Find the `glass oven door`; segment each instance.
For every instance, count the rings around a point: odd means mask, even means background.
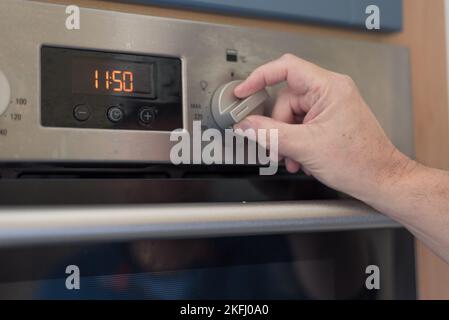
[[[0,249],[0,299],[180,299],[415,299],[414,262],[414,246],[412,236],[402,228],[352,231],[303,233],[297,234],[190,239],[157,239],[115,243],[87,243],[38,246],[25,246]],[[378,267],[380,289],[369,290],[365,284],[370,274],[365,271],[370,264]]]

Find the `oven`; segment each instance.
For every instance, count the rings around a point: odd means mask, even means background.
[[[174,133],[188,136],[190,141],[208,130],[223,132],[234,122],[250,113],[270,114],[273,100],[281,86],[272,87],[242,103],[231,100],[229,89],[247,76],[254,68],[287,52],[295,54],[330,69],[351,75],[391,140],[405,155],[414,156],[408,50],[401,47],[342,39],[163,18],[115,11],[79,8],[80,29],[67,27],[67,6],[32,1],[6,0],[0,3],[0,126],[0,298],[32,298],[257,299],[415,299],[414,238],[398,224],[373,209],[302,174],[288,174],[281,164],[273,175],[260,174],[265,165],[245,159],[240,163],[207,163],[190,145],[192,158],[180,163],[173,162]],[[380,276],[374,288],[368,284],[373,267]],[[78,281],[70,283],[71,275],[78,275]],[[200,148],[208,141],[201,140]]]

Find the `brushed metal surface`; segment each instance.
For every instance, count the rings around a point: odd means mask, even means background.
[[[235,203],[153,205],[91,206],[53,206],[31,207],[1,207],[0,212],[0,246],[31,244],[70,241],[90,241],[127,240],[143,238],[163,238],[213,236],[220,236],[298,232],[305,231],[347,230],[365,228],[398,227],[397,223],[380,214],[373,209],[355,200],[321,201]]]
[[[183,107],[184,112],[183,129],[191,130],[193,120],[203,120],[205,127],[216,127],[210,108],[213,92],[221,85],[234,79],[243,79],[256,67],[287,52],[295,54],[330,69],[348,74],[354,78],[362,93],[394,144],[407,154],[413,156],[412,113],[410,95],[408,50],[402,47],[324,37],[313,37],[296,34],[161,18],[93,9],[81,9],[81,30],[69,30],[65,29],[65,6],[18,0],[1,0],[0,6],[0,68],[10,82],[12,102],[7,111],[0,119],[0,128],[4,134],[0,135],[0,161],[25,161],[158,162],[168,162],[171,144],[168,132],[57,128],[45,128],[40,125],[40,46],[47,45],[180,57],[182,61]],[[226,49],[238,50],[238,62],[226,62]],[[26,98],[26,106],[15,103],[17,98]],[[273,98],[278,86],[268,89]],[[20,122],[10,114],[21,114]],[[271,113],[268,107],[265,114]]]
[[[7,79],[1,70],[0,71],[0,116],[5,112],[10,102],[10,88],[9,83]]]

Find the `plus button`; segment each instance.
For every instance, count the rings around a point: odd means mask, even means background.
[[[153,108],[142,108],[139,112],[139,119],[142,123],[147,124],[151,124],[153,121],[155,117],[155,113]]]

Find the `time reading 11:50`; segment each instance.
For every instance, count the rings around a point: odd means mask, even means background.
[[[115,70],[107,70],[101,73],[97,68],[94,72],[94,86],[96,90],[101,90],[103,89],[107,91],[122,92],[130,93],[134,92],[134,77],[133,72],[129,71]]]

